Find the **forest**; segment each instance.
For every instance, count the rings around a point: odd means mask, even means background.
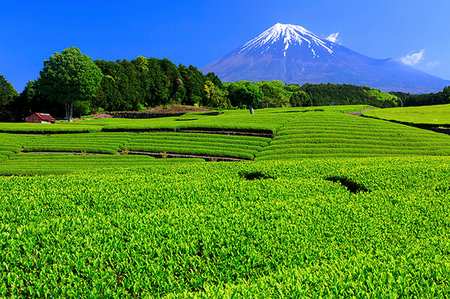
[[[113,61],[97,60],[90,62],[90,58],[84,55],[98,72],[98,82],[90,96],[76,98],[73,102],[73,113],[75,117],[106,111],[138,111],[157,106],[168,106],[177,104],[201,106],[210,108],[231,109],[248,108],[249,102],[243,99],[248,96],[253,99],[252,105],[256,108],[271,107],[289,107],[366,104],[381,107],[412,106],[450,103],[450,87],[446,87],[443,91],[435,94],[416,95],[397,92],[385,93],[369,87],[340,84],[287,84],[277,81],[251,82],[247,81],[233,82],[223,82],[213,73],[204,74],[194,66],[176,65],[168,59],[147,58],[140,56],[129,61],[125,59]],[[54,85],[45,83],[51,80],[47,77],[46,68],[51,67],[51,60],[44,61],[44,69],[40,73],[40,77],[27,83],[23,91],[19,94],[6,78],[0,74],[0,121],[23,121],[25,117],[34,112],[46,112],[58,118],[64,117],[65,106],[63,102],[56,100],[52,94],[65,95]],[[72,47],[77,55],[82,53],[77,49]]]

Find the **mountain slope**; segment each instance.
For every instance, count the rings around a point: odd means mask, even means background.
[[[204,73],[215,72],[223,81],[234,81],[247,80],[251,81],[278,80],[288,83],[335,83],[361,85],[366,85],[386,91],[399,91],[415,93],[433,92],[442,90],[449,82],[400,63],[393,59],[374,59],[358,53],[338,44],[319,37],[301,26],[281,24],[277,24],[231,53],[209,64],[201,69]]]

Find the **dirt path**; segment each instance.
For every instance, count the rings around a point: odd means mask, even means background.
[[[347,113],[347,114],[359,116],[362,116],[362,112],[371,110],[375,110],[372,108],[367,108],[365,109],[360,111],[352,112]]]
[[[206,130],[195,130],[185,129],[181,129],[176,132],[187,133],[198,133],[215,134],[230,135],[249,136],[266,137],[270,138],[274,138],[274,135],[270,133],[253,132],[243,131],[230,131],[222,130],[224,131]]]
[[[167,158],[199,158],[204,159],[207,161],[227,161],[231,162],[238,161],[252,161],[250,160],[237,158],[227,157],[214,156],[198,155],[181,154],[169,153],[146,152],[139,151],[129,151],[128,154],[137,155],[146,155],[151,156],[157,158],[164,158],[163,155]]]
[[[250,161],[252,160],[236,158],[216,156],[198,155],[180,154],[170,153],[166,153],[166,154],[154,152],[134,151],[128,151],[128,154],[133,155],[144,155],[151,156],[157,158],[163,158],[164,155],[167,158],[197,158],[204,159],[207,161]],[[107,155],[111,156],[120,154],[120,152],[115,154],[97,153],[84,153],[78,152],[56,151],[38,151],[24,152],[22,151],[19,153],[24,154],[61,154],[84,155]]]

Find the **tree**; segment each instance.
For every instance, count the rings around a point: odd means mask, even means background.
[[[73,106],[74,101],[80,101],[87,100],[94,97],[97,90],[102,79],[102,73],[98,66],[92,62],[91,58],[81,53],[79,49],[75,47],[71,47],[62,51],[62,53],[57,52],[49,57],[50,59],[44,61],[44,67],[40,74],[38,81],[39,89],[41,94],[49,99],[65,104],[66,120],[72,122]]]
[[[226,109],[230,108],[231,104],[229,103],[228,96],[228,92],[226,89],[222,89],[215,85],[212,81],[208,80],[207,80],[204,87],[206,94],[206,103],[205,101],[206,106],[218,108],[222,109]]]
[[[235,90],[235,96],[239,99],[242,104],[246,105],[249,110],[250,110],[250,114],[254,114],[254,107],[258,107],[257,106],[262,100],[264,96],[264,95],[260,88],[255,86],[250,86],[242,85],[242,86]]]
[[[183,66],[185,65],[180,64],[178,68],[181,75],[182,82],[186,92],[183,103],[181,104],[193,105],[197,105],[206,100],[207,95],[204,88],[206,81],[205,77],[202,72],[201,72],[195,67],[191,65],[188,67]]]
[[[293,107],[300,107],[307,106],[311,105],[311,100],[308,94],[305,92],[301,90],[297,91],[295,91],[292,95],[290,99],[290,105]]]
[[[5,79],[1,74],[0,76],[0,120],[9,120],[12,118],[11,105],[14,100],[18,95],[16,90],[14,89],[12,84]]]

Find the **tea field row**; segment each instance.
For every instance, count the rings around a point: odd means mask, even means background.
[[[450,136],[404,125],[374,119],[364,118],[346,114],[321,112],[323,113],[305,113],[302,117],[287,123],[280,128],[272,142],[256,155],[258,160],[272,159],[279,159],[317,157],[363,157],[409,155],[435,155],[450,156]]]
[[[209,112],[198,112],[188,113],[179,117],[166,117],[146,119],[132,119],[110,118],[88,120],[70,123],[61,122],[53,124],[11,123],[0,123],[0,132],[9,133],[35,133],[39,134],[54,133],[88,133],[104,131],[141,131],[162,130],[175,131],[185,129],[219,130],[238,131],[247,131],[269,133],[274,133],[285,122],[305,112],[312,111],[344,112],[357,111],[362,110],[369,106],[361,105],[348,105],[346,106],[335,106],[296,108],[277,108],[259,109],[254,115],[250,115],[248,110],[229,110],[221,112],[217,115]]]
[[[443,126],[450,127],[450,104],[443,105],[438,105],[414,107],[405,107],[397,108],[379,109],[364,111],[363,114],[365,116],[372,117],[380,119],[393,121],[411,124],[420,125],[426,125]]]

